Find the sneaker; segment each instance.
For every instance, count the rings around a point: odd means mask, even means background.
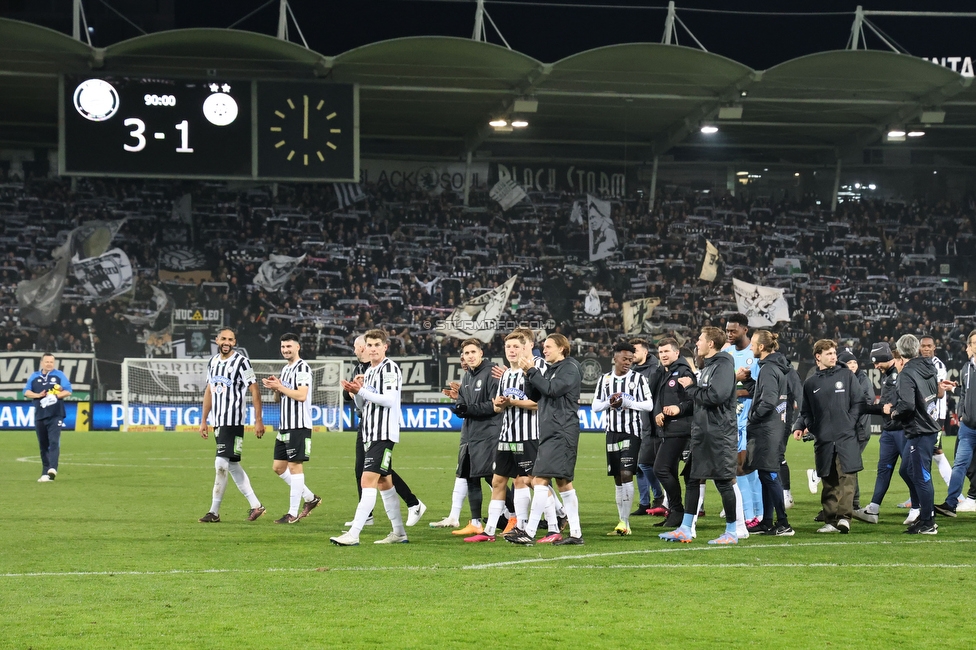
[[[46,474],[44,474],[36,481],[39,482],[50,482],[53,480],[50,475]]]
[[[898,508],[902,508],[909,509],[911,508],[911,499],[909,499],[897,505]]]
[[[483,533],[481,533],[476,535],[464,538],[464,542],[470,543],[491,542],[496,542],[496,535],[490,535]]]
[[[853,511],[854,518],[867,523],[876,524],[879,522],[879,515],[874,513],[868,512],[865,507]]]
[[[409,508],[408,509],[408,515],[406,523],[406,527],[411,527],[417,524],[425,513],[427,509],[426,505],[418,500],[418,504]]]
[[[367,519],[364,525],[369,526],[374,525],[374,519],[372,515],[367,518]],[[348,528],[352,526],[354,523],[354,521],[348,521],[346,522],[345,522],[344,526]]]
[[[321,498],[316,495],[313,495],[313,499],[304,503],[301,512],[297,516],[297,520],[303,519],[309,515],[311,511],[317,507],[321,502]]]
[[[465,526],[466,527],[451,531],[452,535],[463,536],[468,536],[477,535],[483,533],[484,527],[480,523],[476,524],[472,522]]]
[[[436,522],[432,522],[428,525],[432,528],[458,528],[460,525],[458,519],[453,519],[449,517],[445,517],[445,518]]]
[[[667,518],[663,521],[657,524],[653,524],[656,526],[662,526],[673,529],[680,527],[683,521],[684,515],[683,511],[671,510]]]
[[[747,524],[747,531],[751,534],[757,534],[761,535],[766,534],[773,530],[774,526],[770,524],[764,524],[761,520],[757,520],[752,524]]]
[[[279,524],[291,524],[295,523],[300,520],[297,516],[293,516],[289,513],[287,513],[279,519],[274,521],[274,523]]]
[[[506,541],[516,545],[531,546],[535,543],[534,539],[527,534],[523,529],[515,528],[510,532],[508,536],[505,536]]]
[[[818,533],[840,533],[840,529],[830,524],[826,524],[820,528],[815,531]]]
[[[915,523],[920,515],[920,510],[914,508],[909,510],[908,516],[903,523],[905,525],[909,525]]]
[[[825,519],[823,510],[821,509],[815,517],[814,520],[816,522],[821,522],[821,523],[825,522]]]
[[[507,534],[512,530],[517,527],[518,522],[517,517],[513,517],[515,516],[509,518],[502,532],[503,536]]]
[[[972,499],[968,497],[962,497],[958,500],[956,508],[956,512],[976,512],[976,500]]]
[[[55,480],[58,473],[56,469],[52,468],[49,468],[46,473],[49,477],[51,481]]]
[[[219,523],[220,519],[219,515],[212,512],[208,512],[202,517],[198,521],[201,523]]]
[[[584,545],[584,541],[582,537],[568,536],[556,541],[552,542],[552,546],[573,545]]]
[[[694,537],[690,531],[681,527],[671,532],[658,534],[660,538],[666,541],[685,543],[691,543]]]
[[[659,507],[666,507],[666,497],[662,497],[653,499],[648,509],[653,509]]]
[[[747,526],[744,522],[736,522],[736,534],[737,538],[741,540],[749,538],[749,530]]]
[[[650,504],[639,504],[636,510],[630,516],[644,516],[648,514],[648,510],[652,507]]]
[[[627,523],[621,520],[617,525],[607,536],[628,536],[632,534],[631,529]]]
[[[557,516],[557,524],[560,532],[565,531],[569,524],[568,516]]]
[[[948,505],[946,501],[941,504],[934,505],[935,512],[940,515],[950,517],[957,517],[956,508]]]
[[[813,469],[807,469],[808,487],[811,493],[816,494],[818,490],[818,486],[821,481],[820,477],[816,475],[816,471]]]
[[[759,517],[755,517],[751,519],[746,521],[747,530],[749,528],[755,527],[761,523],[761,519]]]
[[[703,508],[702,507],[699,511],[697,516],[700,518],[705,517],[706,515],[705,509]]]
[[[248,521],[254,521],[260,517],[266,512],[266,508],[263,506],[258,506],[258,507],[250,509],[247,518]]]
[[[907,534],[917,534],[936,535],[937,533],[938,525],[932,522],[916,521],[903,532]]]
[[[550,532],[536,543],[541,544],[553,544],[563,539],[563,536],[558,532]]]
[[[848,534],[851,528],[851,524],[849,520],[843,518],[838,521],[837,528],[841,534]]]
[[[793,508],[795,504],[794,499],[792,495],[790,490],[784,490],[784,501],[785,509],[789,509]]]
[[[733,545],[737,544],[738,540],[737,536],[731,533],[725,532],[719,537],[713,540],[709,540],[708,544],[715,545]]]
[[[794,536],[795,532],[793,528],[787,524],[777,524],[772,530],[766,533],[767,535],[776,536],[783,536],[790,537]]]
[[[656,506],[658,507],[653,507],[647,510],[646,513],[648,515],[662,517],[667,517],[669,513],[668,509],[662,506]]]
[[[348,532],[346,532],[336,537],[331,537],[330,542],[337,546],[359,546],[359,535],[354,535]]]
[[[403,544],[410,543],[406,534],[400,535],[394,532],[391,532],[385,537],[379,540],[374,541],[374,544]]]

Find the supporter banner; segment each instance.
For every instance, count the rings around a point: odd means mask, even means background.
[[[446,321],[438,321],[435,328],[438,335],[462,339],[475,338],[485,343],[489,342],[495,334],[501,315],[509,303],[509,297],[518,277],[516,274],[494,290],[482,294],[466,302],[452,312]]]
[[[588,194],[587,197],[589,241],[589,261],[596,261],[607,258],[616,252],[618,243],[616,231],[611,216],[611,203]]]
[[[717,275],[719,255],[718,250],[710,241],[706,240],[705,245],[705,251],[702,268],[700,275],[700,279],[710,282],[714,281]]]
[[[129,258],[123,250],[115,248],[99,256],[90,258],[72,261],[72,271],[74,275],[88,293],[100,301],[106,301],[132,290],[133,286],[133,270]]]
[[[507,211],[521,201],[526,197],[526,193],[514,180],[506,179],[497,182],[491,189],[489,194],[492,199],[499,203],[503,211]]]
[[[0,399],[23,399],[22,391],[30,375],[39,369],[42,352],[13,352],[9,353],[0,353]],[[56,353],[57,366],[67,377],[71,383],[75,397],[86,397],[91,388],[94,369],[94,358],[93,354],[69,353]]]
[[[276,292],[283,288],[307,256],[296,257],[271,254],[268,261],[263,262],[254,278],[253,283],[270,292]]]
[[[784,295],[784,290],[780,289],[747,283],[733,278],[733,288],[738,310],[749,317],[749,327],[762,327],[775,325],[778,321],[790,321],[790,314],[788,305]]]
[[[171,246],[160,251],[158,258],[158,275],[161,280],[176,280],[196,283],[211,280],[212,274],[209,268],[209,261],[204,253],[185,246]]]
[[[622,306],[622,311],[624,330],[627,334],[637,334],[642,332],[644,322],[649,320],[654,310],[661,302],[660,298],[646,298],[638,300],[624,302]]]
[[[367,198],[359,183],[334,183],[333,187],[340,209],[345,209]]]
[[[489,183],[510,179],[518,183],[527,191],[555,192],[560,191],[580,195],[586,193],[625,199],[627,192],[627,182],[628,170],[624,168],[583,168],[571,165],[540,166],[521,166],[499,163],[490,165]]]
[[[379,160],[362,160],[360,166],[360,178],[362,183],[375,183],[379,190],[390,189],[420,190],[433,194],[439,194],[444,191],[463,192],[466,169],[466,163],[434,163]],[[489,175],[488,162],[473,162],[468,169],[472,188],[485,188]]]
[[[219,325],[223,324],[223,309],[190,308],[173,309],[172,316],[173,324],[185,324],[208,323]]]
[[[153,301],[155,305],[155,309],[147,312],[134,314],[122,314],[122,317],[126,319],[134,325],[145,326],[151,326],[170,303],[168,295],[161,289],[153,285],[150,286],[153,293]]]

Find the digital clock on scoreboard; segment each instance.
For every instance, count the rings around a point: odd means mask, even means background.
[[[252,178],[252,85],[250,81],[218,80],[198,81],[116,77],[95,78],[66,76],[63,83],[60,167],[61,173],[124,176],[227,178]]]

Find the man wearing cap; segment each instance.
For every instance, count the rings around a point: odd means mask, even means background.
[[[874,405],[875,397],[873,386],[865,371],[860,369],[855,355],[849,350],[844,350],[838,354],[838,361],[844,364],[854,373],[860,384],[865,406]],[[870,418],[866,410],[862,410],[855,425],[855,433],[860,449],[862,457],[870,438]],[[860,509],[859,496],[860,498],[859,484],[856,480],[853,506],[855,510]]]
[[[881,386],[881,398],[878,404],[869,404],[864,412],[870,415],[880,415],[883,419],[882,430],[879,442],[879,456],[874,493],[868,505],[853,512],[854,517],[867,523],[878,524],[881,503],[889,487],[895,464],[902,455],[905,442],[903,424],[891,419],[891,409],[897,400],[898,360],[895,359],[888,343],[880,342],[873,344],[871,352],[871,360],[877,370],[882,373]],[[909,487],[913,502],[917,507],[918,501],[912,484],[907,475],[907,465],[903,460],[900,465],[899,473]]]

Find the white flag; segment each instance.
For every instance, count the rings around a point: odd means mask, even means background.
[[[718,250],[710,241],[706,240],[706,250],[704,256],[702,269],[699,277],[703,280],[710,282],[714,281],[716,277],[718,269],[718,263],[719,255]]]
[[[460,339],[475,338],[485,343],[490,342],[497,328],[497,322],[507,307],[510,295],[518,276],[512,276],[503,284],[491,291],[482,294],[466,302],[454,310],[444,325],[438,327],[438,333]]]
[[[738,310],[749,318],[749,327],[763,327],[772,326],[781,321],[790,321],[790,315],[789,308],[782,289],[747,283],[733,278],[733,287]]]
[[[659,305],[661,301],[660,298],[647,298],[636,300],[624,302],[622,306],[624,331],[628,334],[636,334],[641,332],[643,327],[643,323],[648,320],[651,316],[655,307]]]
[[[359,183],[334,183],[333,187],[340,209],[345,209],[367,198]]]
[[[580,201],[575,201],[573,204],[572,211],[570,217],[570,224],[576,224],[582,226],[583,224],[582,206]]]
[[[192,194],[186,193],[173,202],[172,213],[172,217],[188,225],[192,225]]]
[[[152,325],[159,316],[167,307],[170,301],[168,295],[161,289],[154,285],[149,286],[153,293],[153,300],[156,308],[148,313],[130,314],[122,314],[122,317],[126,319],[134,325],[147,326]]]
[[[271,254],[268,261],[263,263],[255,276],[253,283],[268,291],[276,292],[283,288],[297,268],[304,260],[306,255],[297,258],[288,256]]]
[[[21,282],[17,285],[15,294],[19,304],[21,317],[37,325],[46,326],[54,322],[59,314],[63,291],[66,284],[66,277],[70,261],[68,256],[62,256],[51,270],[38,278]]]
[[[88,293],[100,301],[106,301],[131,290],[134,285],[133,271],[130,260],[123,250],[116,248],[96,257],[80,260],[76,258],[72,260],[72,272]]]
[[[499,180],[489,191],[490,197],[499,203],[504,212],[518,203],[527,196],[525,191],[512,179]]]
[[[601,306],[600,297],[595,287],[592,286],[584,301],[584,310],[586,314],[593,316],[598,316],[601,312]]]
[[[609,201],[603,200],[591,195],[587,195],[587,202],[589,225],[589,261],[597,261],[613,255],[616,251],[618,242],[616,232],[611,217],[611,205]]]

